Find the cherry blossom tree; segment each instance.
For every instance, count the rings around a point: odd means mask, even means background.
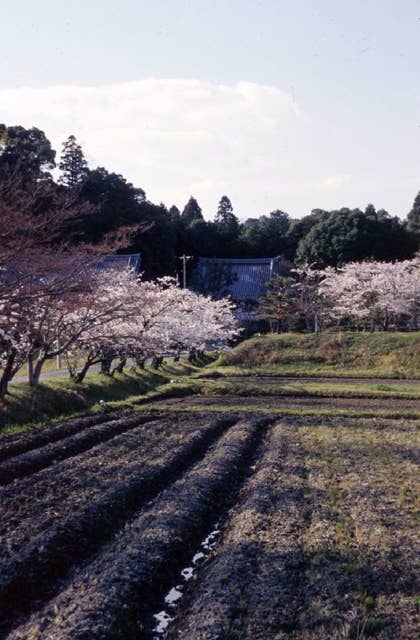
[[[378,327],[385,330],[392,326],[406,325],[410,324],[412,328],[417,328],[419,297],[418,285],[419,277],[420,260],[417,255],[413,260],[402,261],[394,263],[373,262],[350,263],[337,270],[330,268],[325,270],[319,286],[320,295],[328,302],[329,314],[330,319],[338,322],[368,327],[372,330]]]
[[[121,283],[114,287],[114,294],[117,299],[124,300],[121,314],[119,304],[117,315],[114,309],[110,309],[108,317],[105,321],[93,323],[83,332],[68,351],[66,357],[72,377],[81,382],[92,364],[99,363],[104,364],[103,371],[109,373],[112,360],[119,359],[121,368],[129,357],[139,362],[157,355],[178,355],[183,350],[213,348],[226,344],[240,332],[233,313],[233,304],[228,300],[214,300],[179,287],[172,278],[163,278],[154,282],[128,281],[122,288]],[[77,369],[77,364],[83,361],[81,368]]]
[[[48,179],[40,181],[29,181],[17,172],[2,174],[0,184],[0,398],[4,398],[10,381],[25,361],[28,361],[30,385],[38,384],[40,372],[46,360],[62,352],[73,342],[80,329],[70,328],[72,319],[83,298],[90,300],[88,318],[80,326],[89,325],[91,316],[94,312],[95,286],[91,276],[96,272],[92,267],[106,255],[127,244],[130,233],[141,230],[141,225],[121,228],[114,234],[110,234],[95,245],[84,242],[82,231],[84,218],[93,212],[92,205],[79,205],[70,193]]]
[[[327,302],[320,288],[320,284],[325,276],[325,271],[313,268],[311,265],[305,265],[292,271],[296,278],[296,282],[292,287],[295,292],[294,298],[295,300],[295,313],[301,315],[305,320],[307,329],[316,333],[321,332],[326,313]]]

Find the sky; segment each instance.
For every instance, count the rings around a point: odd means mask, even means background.
[[[238,218],[245,219],[280,209],[297,219],[315,208],[365,207],[370,202],[404,219],[420,187],[420,0],[249,0],[72,0],[71,4],[49,0],[0,0],[1,21],[0,56],[0,122],[42,128],[59,154],[62,142],[73,133],[81,144],[91,168],[102,166],[121,175],[145,191],[150,201],[183,207],[190,196],[195,195],[207,219],[213,219],[221,195],[229,195]]]

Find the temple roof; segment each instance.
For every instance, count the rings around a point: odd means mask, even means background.
[[[287,268],[279,256],[273,258],[240,259],[220,258],[199,258],[198,267],[200,278],[204,280],[214,278],[215,273],[218,269],[226,274],[224,285],[228,294],[234,301],[255,300],[262,296],[266,293],[268,283],[273,277],[286,273]]]
[[[136,273],[139,271],[141,263],[141,256],[138,252],[137,254],[117,255],[109,255],[105,256],[102,260],[95,265],[95,269],[99,271],[122,270],[127,269],[127,268],[131,269]]]

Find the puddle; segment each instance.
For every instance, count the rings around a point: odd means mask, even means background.
[[[168,615],[166,611],[161,611],[160,613],[153,615],[156,620],[156,626],[153,631],[156,634],[160,634],[154,636],[154,639],[160,640],[161,634],[163,634],[166,629],[170,623],[174,619]]]
[[[183,594],[181,590],[183,586],[184,585],[176,585],[178,586],[172,588],[169,592],[165,598],[165,600],[166,604],[171,605],[181,598]]]
[[[201,543],[199,548],[192,557],[190,564],[182,569],[180,575],[182,581],[170,589],[164,599],[165,604],[167,608],[152,616],[156,623],[153,632],[153,640],[160,640],[170,624],[174,619],[173,614],[183,595],[183,589],[186,583],[193,578],[198,568],[205,560],[216,545],[221,532],[220,523],[216,522],[213,529]]]

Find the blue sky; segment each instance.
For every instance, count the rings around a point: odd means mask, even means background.
[[[69,3],[0,0],[2,21],[0,91],[0,122],[43,128],[57,149],[70,132],[78,137],[92,166],[100,165],[120,173],[146,190],[150,200],[183,206],[191,193],[197,197],[208,219],[213,216],[221,194],[230,195],[236,214],[243,218],[280,208],[299,218],[315,207],[364,206],[370,202],[404,218],[420,188],[420,0],[310,1],[235,0],[191,1],[75,0]]]

